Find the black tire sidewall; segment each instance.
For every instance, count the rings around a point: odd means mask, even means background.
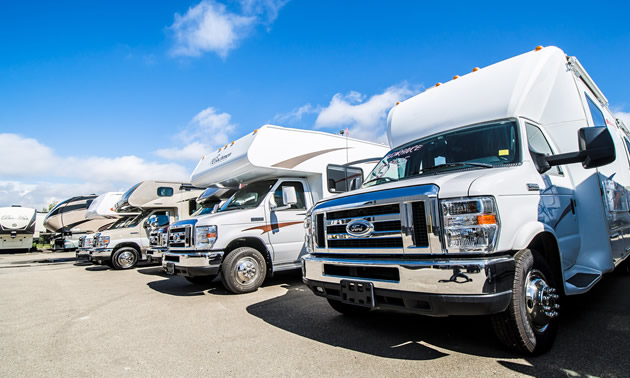
[[[230,292],[238,294],[253,292],[257,290],[263,282],[266,276],[266,271],[267,269],[265,259],[259,251],[250,247],[241,247],[230,252],[223,262],[221,268],[221,278],[224,285]],[[244,285],[239,282],[238,281],[235,276],[236,263],[243,257],[252,257],[257,263],[260,274],[257,279],[248,285]]]

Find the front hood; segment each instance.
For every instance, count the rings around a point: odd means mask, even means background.
[[[134,228],[129,228],[110,230],[106,230],[100,233],[100,237],[109,236],[113,240],[126,238],[130,238],[141,237],[142,231],[141,233],[142,227],[132,227]]]
[[[264,221],[264,212],[262,208],[263,204],[260,204],[259,207],[251,209],[244,209],[219,212],[202,216],[197,219],[199,226],[214,225],[233,225],[238,224],[260,222]],[[257,217],[261,219],[255,220],[251,219]]]
[[[318,205],[332,200],[364,194],[401,188],[428,185],[436,185],[439,189],[438,198],[452,198],[481,195],[492,195],[496,196],[508,194],[533,194],[527,192],[525,184],[517,186],[519,193],[515,192],[514,184],[524,180],[522,175],[525,174],[521,166],[515,167],[509,167],[473,169],[456,171],[450,171],[434,175],[427,175],[400,180],[360,189],[344,193],[319,201]]]

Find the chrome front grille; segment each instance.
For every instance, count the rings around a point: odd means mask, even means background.
[[[433,186],[402,188],[334,199],[316,206],[313,211],[313,221],[314,253],[353,253],[410,254],[443,253],[440,238],[439,217],[437,210],[437,187]]]
[[[168,235],[168,246],[174,248],[184,248],[193,246],[192,239],[192,226],[188,225],[182,227],[174,227],[169,230]]]

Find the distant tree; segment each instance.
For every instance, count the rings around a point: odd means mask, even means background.
[[[43,207],[42,210],[42,212],[48,213],[51,210],[58,204],[58,201],[52,201],[47,207]]]

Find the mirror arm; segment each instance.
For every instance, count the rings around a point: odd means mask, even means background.
[[[587,155],[584,151],[579,151],[581,152],[576,152],[554,155],[542,157],[547,162],[549,166],[553,166],[583,162],[586,159]]]

